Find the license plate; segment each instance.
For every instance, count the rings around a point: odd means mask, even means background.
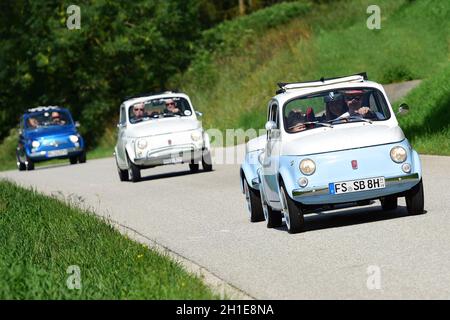
[[[385,188],[385,177],[375,177],[377,178],[372,178],[357,180],[346,181],[342,182],[330,183],[329,186],[329,190],[330,194],[339,194],[357,192],[371,190],[381,189]]]
[[[68,154],[68,150],[66,149],[62,149],[58,150],[48,151],[47,155],[49,156],[47,157],[51,157],[66,156]]]
[[[172,158],[164,160],[163,163],[166,164],[174,164],[181,163],[183,161],[181,157],[172,157]]]

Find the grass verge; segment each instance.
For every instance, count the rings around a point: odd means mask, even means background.
[[[0,299],[211,299],[218,298],[204,285],[200,279],[185,272],[179,265],[168,258],[124,237],[111,226],[92,214],[67,205],[54,198],[41,195],[32,190],[24,189],[4,180],[0,182]],[[78,266],[81,272],[81,290],[70,290],[66,284],[70,276],[67,271],[70,266]]]

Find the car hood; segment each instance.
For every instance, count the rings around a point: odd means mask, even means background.
[[[171,118],[166,118],[164,119],[156,119],[129,125],[127,129],[128,133],[128,136],[136,138],[158,135],[194,130],[202,127],[199,121],[195,119]]]
[[[404,133],[399,126],[393,126],[363,123],[364,124],[341,125],[337,125],[332,128],[319,128],[304,132],[290,135],[283,144],[282,151],[282,155],[306,155],[352,149],[399,142],[405,139]]]
[[[38,129],[26,131],[26,135],[29,139],[33,139],[44,138],[50,136],[72,135],[78,134],[75,128],[76,127],[70,126],[63,127],[57,126],[53,126],[55,127],[38,128]]]

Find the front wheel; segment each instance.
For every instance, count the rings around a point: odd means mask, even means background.
[[[69,160],[71,165],[77,164],[78,158],[79,157],[70,157]]]
[[[118,164],[117,159],[116,157],[116,165],[120,181],[129,181],[129,177],[128,170],[124,170],[120,169],[120,168]]]
[[[34,170],[35,166],[32,160],[31,160],[27,157],[25,164],[27,170],[30,171]]]
[[[86,163],[86,157],[87,159],[86,155],[86,151],[83,151],[82,153],[78,158],[79,163]]]
[[[262,189],[262,183],[260,184],[261,188],[260,196],[263,213],[266,223],[267,228],[273,228],[280,227],[282,224],[282,217],[281,213],[272,209],[267,203],[264,198],[263,192]]]
[[[204,153],[202,157],[202,166],[203,170],[209,172],[213,170],[212,161],[211,155],[209,151],[208,151]]]
[[[261,204],[260,196],[256,191],[249,187],[248,183],[247,182],[244,177],[243,185],[244,187],[244,191],[247,204],[247,208],[250,222],[257,222],[264,221],[264,216]]]
[[[139,182],[141,179],[141,171],[139,167],[137,166],[128,158],[128,170],[129,180],[130,180],[135,183],[135,182]]]
[[[283,183],[280,189],[280,197],[282,209],[282,213],[285,219],[287,228],[289,233],[293,234],[294,233],[298,233],[302,231],[304,226],[304,218],[303,213],[299,207],[288,195],[285,187]]]
[[[421,179],[420,182],[410,190],[407,193],[405,197],[407,208],[408,214],[413,215],[417,215],[425,213],[424,208],[424,197],[423,184]]]

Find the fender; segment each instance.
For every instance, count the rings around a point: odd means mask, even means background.
[[[243,181],[244,183],[243,177],[248,184],[252,189],[259,190],[260,180],[257,172],[260,167],[260,165],[257,159],[259,152],[255,151],[246,154],[245,159],[241,166],[241,185],[243,188]]]

